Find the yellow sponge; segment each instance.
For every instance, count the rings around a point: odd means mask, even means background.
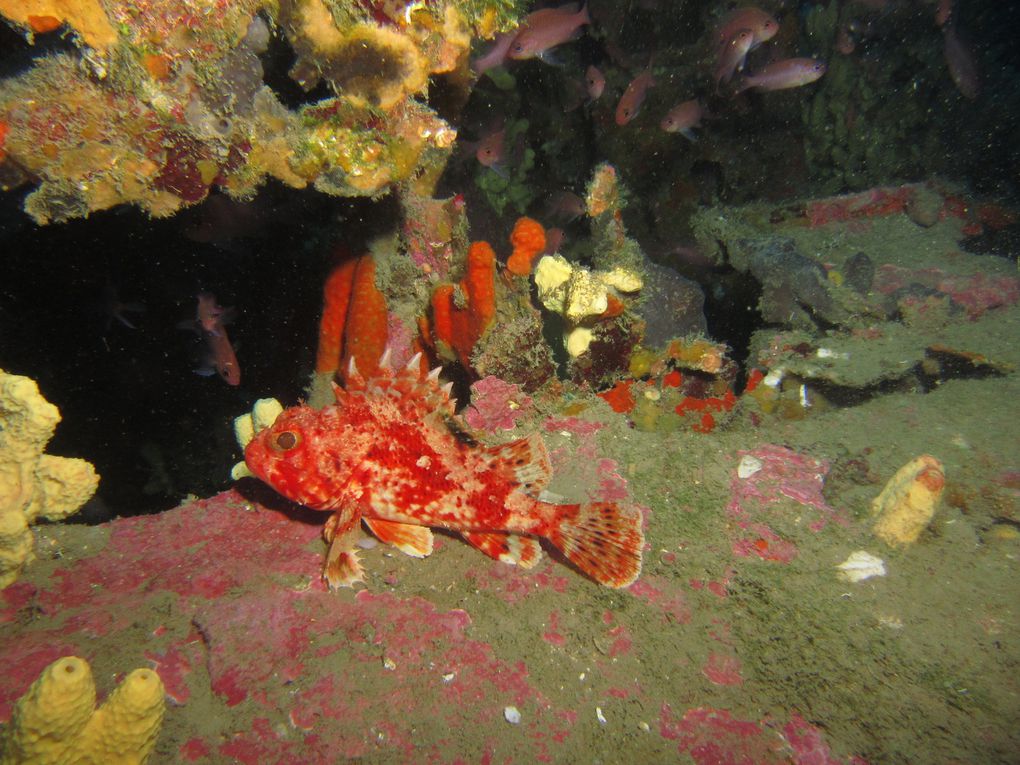
[[[29,525],[38,519],[59,520],[75,512],[96,490],[99,479],[92,465],[82,459],[51,456],[43,453],[60,419],[59,411],[40,394],[35,382],[27,377],[9,374],[0,369],[0,589],[15,581],[23,565],[31,558],[33,539]]]
[[[67,754],[86,726],[95,709],[95,688],[90,668],[84,660],[74,656],[62,658],[48,666],[14,707],[0,761],[4,765],[17,763],[42,765],[63,762]]]
[[[140,765],[145,762],[155,745],[165,709],[163,684],[157,673],[148,669],[138,669],[130,673],[99,709],[95,710],[95,687],[89,665],[85,660],[74,656],[61,658],[47,667],[25,695],[16,703],[0,753],[0,765]]]

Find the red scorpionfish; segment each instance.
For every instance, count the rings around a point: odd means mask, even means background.
[[[572,564],[599,583],[616,588],[629,586],[640,574],[643,543],[642,518],[638,510],[613,503],[555,504],[536,499],[552,475],[545,443],[536,435],[491,448],[474,444],[457,426],[449,385],[438,384],[439,368],[423,374],[418,354],[403,369],[393,370],[386,352],[377,375],[365,380],[352,365],[346,390],[334,385],[337,403],[318,411],[303,405],[287,409],[247,445],[244,458],[250,471],[286,498],[314,509],[332,513],[323,532],[329,547],[323,575],[332,589],[364,581],[356,546],[361,521],[378,538],[415,557],[429,556],[433,548],[432,526],[453,531],[494,559],[530,568],[541,558],[540,537],[559,549]]]

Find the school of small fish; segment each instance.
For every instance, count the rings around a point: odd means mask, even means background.
[[[827,62],[811,57],[778,58],[773,55],[762,59],[753,71],[746,71],[748,55],[777,36],[781,23],[772,15],[754,6],[738,6],[719,18],[709,42],[713,60],[711,74],[717,93],[726,86],[731,97],[749,90],[767,92],[803,87],[819,80],[827,71]],[[490,50],[472,63],[473,70],[480,75],[492,68],[516,61],[536,58],[551,64],[557,63],[554,48],[577,39],[592,22],[587,2],[542,8],[529,14],[516,30],[498,35]],[[953,0],[938,0],[934,19],[943,32],[945,60],[950,77],[962,95],[969,99],[977,98],[980,88],[980,76],[970,46],[958,31]],[[632,77],[619,98],[614,115],[617,126],[625,127],[639,116],[649,90],[657,84],[650,61],[646,67]],[[696,139],[695,128],[700,128],[704,112],[699,98],[690,98],[679,102],[660,118],[660,128],[669,133],[678,133],[692,141]],[[592,63],[587,65],[578,85],[590,104],[603,97],[607,87],[606,75],[602,68]],[[862,30],[856,21],[840,26],[835,41],[835,50],[845,56],[853,53]],[[608,43],[607,51],[612,58],[623,59]],[[564,110],[576,108],[576,102]]]

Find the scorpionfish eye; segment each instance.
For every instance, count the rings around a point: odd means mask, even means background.
[[[271,446],[278,451],[287,451],[296,447],[299,443],[300,439],[297,433],[293,431],[287,430],[276,434],[271,440]]]

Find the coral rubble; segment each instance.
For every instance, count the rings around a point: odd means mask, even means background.
[[[59,457],[43,454],[60,418],[59,411],[40,394],[34,380],[0,371],[0,589],[15,581],[22,567],[32,557],[33,537],[29,525],[38,519],[60,520],[77,511],[95,492],[99,478],[91,464],[82,459]]]

